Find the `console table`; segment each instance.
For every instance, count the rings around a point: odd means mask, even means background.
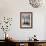
[[[13,40],[15,41],[7,40],[0,40],[0,46],[46,46],[46,40],[43,40],[35,41],[23,40]]]
[[[15,46],[46,46],[46,40],[43,40],[35,41],[23,40],[17,40],[9,41],[11,40],[6,40],[8,44],[11,44]]]

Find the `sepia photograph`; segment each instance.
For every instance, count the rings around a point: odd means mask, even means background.
[[[20,28],[32,28],[32,12],[20,12]]]

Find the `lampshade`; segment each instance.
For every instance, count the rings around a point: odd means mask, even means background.
[[[43,5],[44,3],[45,5],[45,0],[29,0],[30,5],[32,5],[32,7],[37,8]]]

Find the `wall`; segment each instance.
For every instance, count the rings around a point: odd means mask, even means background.
[[[46,27],[45,29],[46,25],[45,27],[45,18],[46,12],[45,14],[46,10],[45,6],[38,8],[34,8],[30,5],[28,0],[0,0],[0,18],[4,17],[4,16],[8,17],[12,17],[13,18],[12,22],[12,26],[11,27],[9,32],[8,30],[8,34],[10,34],[10,37],[13,37],[13,39],[20,40],[28,40],[30,38],[28,37],[32,37],[35,33],[37,37],[37,39],[42,40],[46,40],[45,36],[46,32],[45,34]],[[33,12],[33,28],[31,29],[20,29],[20,12]],[[2,32],[4,35],[3,31],[0,31],[0,35],[2,35]],[[3,39],[5,38],[1,36],[0,36],[0,39],[4,38]]]

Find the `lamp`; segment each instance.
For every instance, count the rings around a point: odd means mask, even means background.
[[[29,0],[30,5],[32,5],[32,7],[37,8],[41,6],[45,3],[45,0]]]

